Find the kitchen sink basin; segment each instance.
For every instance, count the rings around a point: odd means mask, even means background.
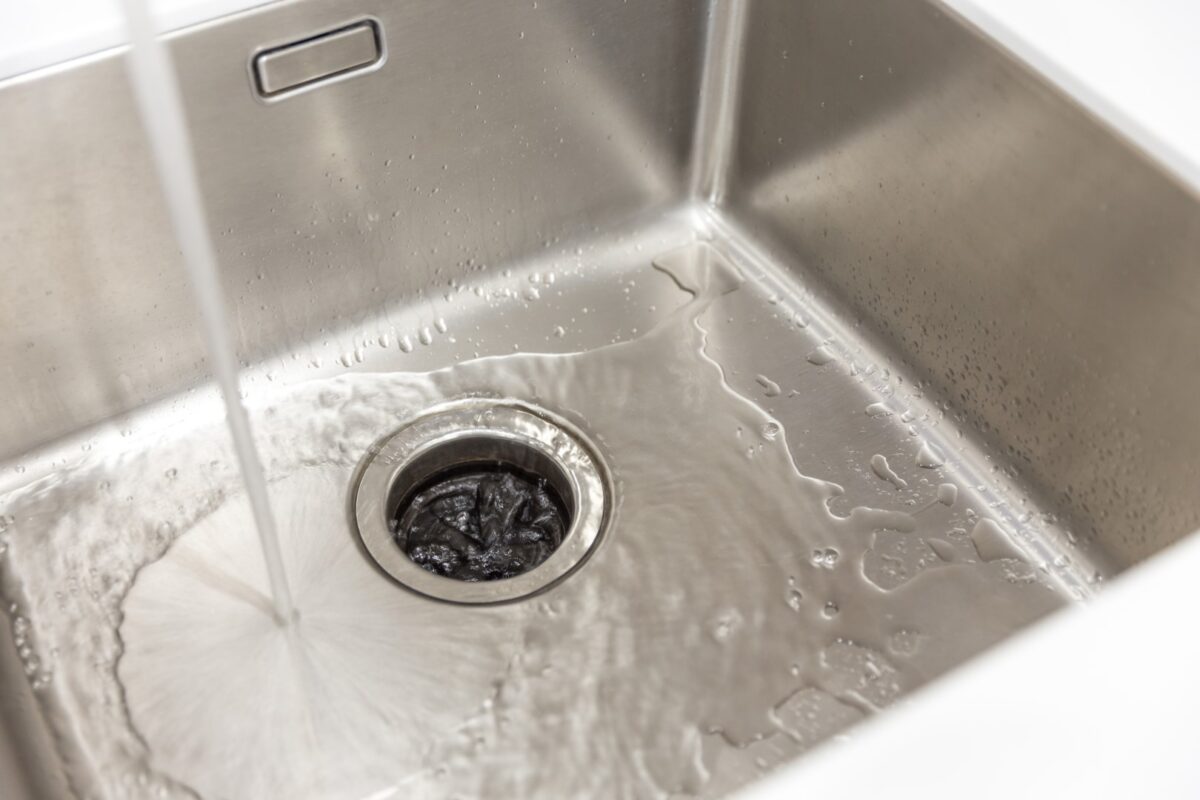
[[[5,271],[0,357],[8,398],[0,418],[0,584],[10,633],[0,635],[0,787],[5,797],[644,797],[725,795],[862,721],[1057,608],[1086,601],[1109,580],[1200,527],[1200,270],[1200,204],[1192,191],[946,8],[928,0],[500,1],[295,0],[234,14],[168,36],[240,358],[242,391],[264,465],[298,617],[286,625],[272,615],[266,574],[179,253],[119,49],[0,82],[0,254]],[[388,536],[434,471],[508,460],[523,481],[553,488],[555,547],[521,575],[465,584],[422,571]],[[406,485],[387,468],[403,462],[423,469]],[[454,445],[432,459],[409,440]]]

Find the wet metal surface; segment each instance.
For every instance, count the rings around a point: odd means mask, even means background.
[[[1087,598],[1110,577],[1195,528],[1197,471],[1197,200],[985,40],[922,0],[822,2],[396,4],[338,0],[278,4],[172,36],[253,416],[300,619],[286,634],[271,622],[265,579],[176,254],[117,53],[0,84],[7,147],[0,161],[0,235],[9,264],[0,349],[10,401],[0,419],[0,580],[10,632],[0,646],[0,766],[4,797],[480,796],[720,796],[869,716],[1062,604]],[[375,567],[352,490],[381,439],[441,407],[537,409],[595,462],[592,538],[571,535],[533,571],[496,581],[454,581],[421,569],[395,544],[391,471],[379,472],[367,516],[413,593]],[[246,64],[253,53],[365,18],[387,31],[389,56],[379,69],[268,104],[258,101]]]

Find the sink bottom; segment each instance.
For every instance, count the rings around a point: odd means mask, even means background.
[[[1097,572],[966,435],[865,340],[729,221],[704,208],[688,207],[466,282],[453,282],[256,366],[244,378],[300,619],[285,629],[272,620],[265,572],[215,395],[203,388],[42,453],[0,501],[7,527],[4,588],[31,679],[79,785],[100,796],[432,796],[721,796],[831,736],[1060,605],[1087,594]],[[383,435],[438,405],[466,397],[526,402],[557,414],[585,433],[612,474],[611,515],[595,552],[567,579],[514,603],[468,606],[442,603],[406,590],[377,568],[356,539],[348,493],[362,455]]]

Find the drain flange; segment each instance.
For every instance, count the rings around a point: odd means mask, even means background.
[[[406,587],[430,597],[461,603],[491,603],[517,599],[541,591],[574,570],[597,544],[607,513],[608,485],[595,451],[577,429],[547,412],[517,401],[470,400],[444,406],[416,419],[373,448],[364,461],[353,499],[358,532],[367,551],[383,570]]]

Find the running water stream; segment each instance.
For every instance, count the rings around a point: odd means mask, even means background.
[[[272,603],[268,607],[278,624],[288,624],[295,614],[281,553],[262,464],[255,446],[251,426],[240,395],[236,351],[230,333],[230,319],[222,295],[215,252],[210,237],[180,94],[167,48],[158,37],[145,0],[122,0],[131,44],[127,65],[141,117],[149,138],[161,184],[201,317],[202,331],[214,374],[224,399],[228,424],[252,512],[269,580]]]

